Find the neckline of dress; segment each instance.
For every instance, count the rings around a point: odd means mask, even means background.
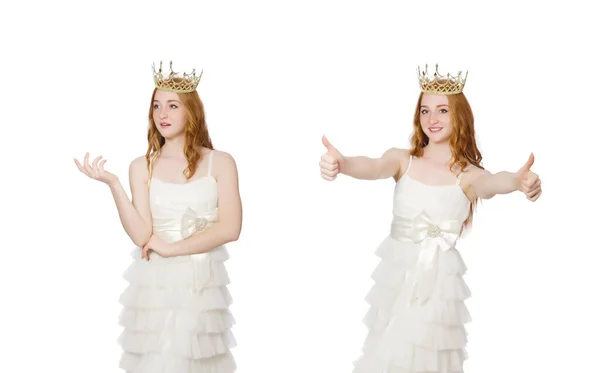
[[[212,180],[212,181],[216,182],[216,179],[211,175],[204,175],[206,176],[199,177],[185,183],[178,183],[165,181],[160,179],[153,176],[151,179],[151,182],[157,181],[163,184],[183,186],[189,185],[201,180],[208,179]]]
[[[400,180],[403,178],[408,178],[424,186],[431,187],[456,187],[456,186],[460,187],[460,185],[456,183],[452,184],[445,184],[435,185],[427,184],[414,178],[407,174],[404,174],[400,179]]]
[[[404,174],[398,181],[398,183],[404,179],[408,178],[409,179],[420,185],[424,186],[428,188],[456,188],[468,203],[471,203],[470,199],[465,194],[463,189],[460,185],[460,183],[451,184],[433,185],[427,184],[420,181],[414,178],[407,174]]]

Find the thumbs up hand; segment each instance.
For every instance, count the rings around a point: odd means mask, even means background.
[[[515,174],[516,179],[518,187],[518,190],[522,191],[526,195],[528,200],[532,201],[536,201],[540,196],[542,192],[541,185],[541,179],[539,179],[538,175],[530,170],[533,164],[535,159],[533,153],[532,153],[529,158],[525,165],[518,170]]]
[[[344,157],[328,140],[324,135],[322,139],[323,144],[328,151],[321,156],[320,165],[321,177],[329,181],[335,180],[338,174],[342,168],[344,161]]]

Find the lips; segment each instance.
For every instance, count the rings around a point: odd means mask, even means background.
[[[434,133],[437,132],[441,131],[444,128],[442,127],[428,127],[429,131]]]
[[[164,127],[168,127],[172,125],[171,124],[166,122],[162,122],[161,121],[160,126],[164,128]]]

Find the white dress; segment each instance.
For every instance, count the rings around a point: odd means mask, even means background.
[[[390,235],[381,244],[375,253],[382,259],[372,274],[375,283],[366,298],[370,308],[364,320],[369,330],[360,358],[354,362],[354,373],[463,373],[463,363],[466,358],[467,333],[464,325],[471,320],[464,302],[471,294],[463,278],[467,268],[455,246],[462,227],[470,212],[470,202],[459,185],[462,174],[458,176],[455,184],[435,186],[425,184],[412,178],[409,173],[412,160],[411,156],[407,170],[397,183],[394,192],[393,220]]]
[[[230,330],[235,322],[229,310],[231,298],[226,286],[229,280],[224,263],[229,257],[225,247],[221,246],[207,253],[166,258],[152,252],[149,261],[141,258],[141,251],[139,247],[132,251],[134,261],[123,275],[129,284],[119,299],[123,307],[119,320],[124,329],[118,340],[124,350],[119,366],[128,373],[232,373],[237,368],[229,348],[235,347],[235,340]],[[153,233],[168,242],[184,239],[196,231],[207,229],[218,217],[218,193],[217,182],[211,175],[213,151],[209,156],[208,174],[184,184],[170,183],[154,178],[150,178],[150,202],[153,224]]]

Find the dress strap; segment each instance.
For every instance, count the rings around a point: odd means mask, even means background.
[[[212,150],[209,155],[209,160],[207,176],[212,176],[212,164],[214,152],[214,150]]]
[[[409,155],[409,160],[408,165],[404,173],[402,174],[405,175],[409,172],[412,162],[413,158],[413,156],[412,155]]]

